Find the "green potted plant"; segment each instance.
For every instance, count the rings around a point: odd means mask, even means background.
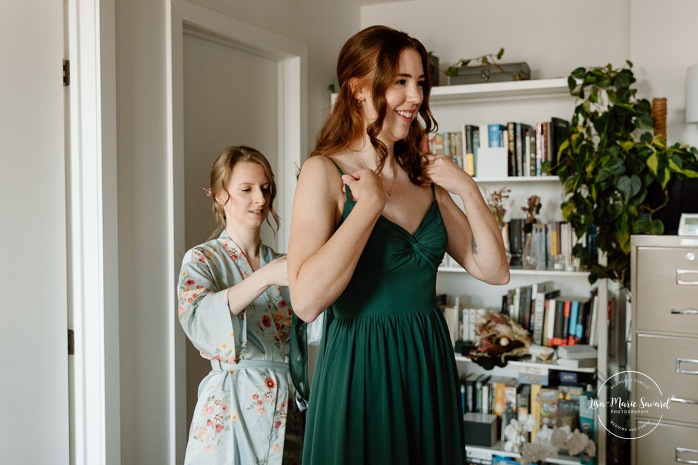
[[[655,135],[651,106],[648,100],[638,98],[631,61],[627,61],[624,67],[615,69],[610,64],[605,67],[577,68],[568,77],[570,94],[578,98],[571,121],[569,136],[560,146],[556,169],[563,186],[562,216],[575,230],[578,242],[573,249],[573,254],[590,273],[589,280],[593,284],[598,278],[608,278],[628,289],[630,281],[630,234],[658,235],[664,233],[664,225],[657,215],[667,202],[667,186],[671,181],[698,177],[698,151],[694,147],[678,144],[667,146],[663,137]],[[579,240],[586,234],[595,232],[595,248],[606,256],[605,263],[599,263],[591,247]],[[653,191],[665,192],[665,196],[658,204],[647,194]]]

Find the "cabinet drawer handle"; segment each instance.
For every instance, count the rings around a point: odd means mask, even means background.
[[[698,270],[684,270],[676,269],[676,280],[678,285],[698,285]],[[684,280],[683,277],[685,275],[695,275],[697,279],[689,280]]]
[[[698,371],[688,370],[682,369],[681,366],[682,363],[687,363],[698,364],[698,360],[682,358],[676,358],[675,371],[675,372],[679,374],[698,375]]]
[[[698,401],[694,400],[688,399],[679,398],[674,396],[671,396],[669,400],[671,402],[676,402],[686,404],[694,405],[698,405]]]
[[[680,455],[683,453],[694,454],[698,454],[698,450],[694,449],[687,448],[681,447],[675,447],[675,462],[679,463],[690,464],[698,464],[698,460],[691,460],[683,458]]]
[[[698,315],[698,309],[672,309],[670,314],[679,315]]]

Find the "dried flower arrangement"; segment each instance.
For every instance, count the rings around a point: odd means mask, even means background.
[[[542,205],[540,196],[533,195],[528,198],[526,205],[521,207],[522,210],[525,214],[525,232],[531,232],[532,228],[532,224],[536,222],[536,215],[540,212]]]
[[[490,210],[493,214],[501,230],[505,225],[504,218],[507,211],[504,202],[506,198],[508,200],[511,190],[506,186],[490,193],[485,188],[486,198],[486,202]]]
[[[523,327],[506,315],[496,312],[488,312],[479,316],[475,329],[474,349],[469,353],[469,357],[485,368],[491,368],[495,366],[504,366],[507,362],[507,358],[518,357],[528,354],[531,344],[530,334]]]

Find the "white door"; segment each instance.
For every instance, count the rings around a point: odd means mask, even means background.
[[[0,55],[3,69],[0,79],[0,191],[2,218],[0,222],[0,282],[2,287],[0,333],[0,440],[1,462],[14,465],[37,464],[68,465],[69,459],[69,409],[68,398],[66,192],[62,71],[63,41],[63,2],[54,0],[12,0],[3,2],[0,15]]]

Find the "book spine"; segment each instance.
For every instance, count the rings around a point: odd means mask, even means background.
[[[559,289],[546,292],[538,292],[535,303],[533,336],[533,343],[539,345],[546,345],[545,330],[545,322],[547,309],[549,302],[560,294]]]
[[[533,171],[535,176],[542,176],[543,152],[544,148],[543,139],[543,123],[536,123],[535,130],[535,161]]]
[[[552,173],[556,173],[558,164],[559,150],[562,143],[568,136],[570,123],[566,120],[555,117],[554,116],[551,120],[551,157]]]
[[[515,122],[507,122],[508,160],[508,176],[516,176],[516,155],[515,132]]]
[[[554,347],[554,337],[555,325],[557,302],[554,298],[547,301],[546,315],[544,325],[544,332],[546,339],[545,345],[549,347]]]
[[[516,176],[523,176],[523,152],[524,148],[523,129],[523,123],[515,123],[515,127],[514,136],[516,138],[515,147],[515,161],[516,165],[515,170]]]
[[[567,332],[562,328],[565,323],[564,311],[565,301],[563,298],[555,299],[555,307],[554,322],[553,324],[554,330],[552,342],[552,346],[559,346],[564,344],[563,340],[564,334]]]
[[[563,309],[563,317],[562,332],[561,341],[560,345],[566,345],[568,340],[570,323],[571,300],[565,298]]]
[[[500,124],[488,124],[488,147],[501,147],[502,139],[500,131]]]
[[[541,400],[540,393],[542,386],[538,384],[532,384],[530,390],[530,408],[531,414],[535,422],[535,426],[531,432],[531,437],[530,441],[533,443],[537,432],[540,428],[542,426],[541,421]]]
[[[476,399],[475,394],[475,381],[471,375],[473,374],[467,376],[465,383],[466,391],[466,412],[475,412],[474,407]]]
[[[484,124],[479,126],[479,146],[482,147],[489,147],[489,126],[488,124]]]
[[[533,328],[532,333],[533,343],[539,345],[543,345],[543,331],[544,313],[545,297],[545,293],[539,292],[536,296],[534,301],[533,322]]]
[[[579,342],[578,334],[578,330],[577,325],[578,321],[579,301],[573,299],[569,304],[570,310],[567,344],[570,345],[575,345]]]

